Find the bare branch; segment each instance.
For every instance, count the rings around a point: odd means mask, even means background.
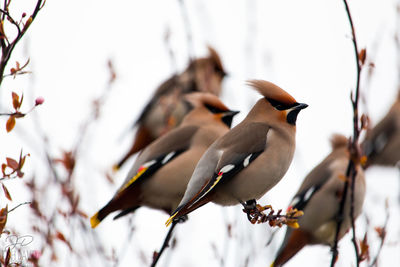
[[[17,205],[17,206],[9,210],[8,213],[12,212],[13,211],[19,207],[23,205],[27,205],[32,203],[30,202],[24,202]]]
[[[340,229],[344,219],[344,208],[347,196],[348,189],[350,181],[351,190],[350,195],[351,200],[350,213],[353,237],[352,240],[355,250],[357,267],[359,265],[360,261],[358,245],[356,239],[355,233],[354,212],[354,194],[355,180],[357,173],[356,167],[360,161],[360,151],[358,141],[361,130],[359,126],[359,117],[358,108],[360,85],[361,68],[362,68],[357,42],[355,31],[349,7],[346,0],[343,0],[352,33],[352,41],[354,49],[357,69],[355,96],[351,92],[351,100],[353,111],[353,137],[349,148],[350,152],[350,158],[346,174],[347,179],[344,184],[343,192],[338,214],[337,215],[337,226],[334,243],[332,251],[331,267],[335,265],[338,255],[338,245]]]

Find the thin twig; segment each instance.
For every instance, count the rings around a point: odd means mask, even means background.
[[[19,207],[23,205],[27,205],[33,203],[31,202],[25,202],[21,203],[16,206],[8,211],[8,213],[12,212],[13,211]]]
[[[15,22],[15,21],[7,11],[5,10],[8,3],[4,2],[4,10],[0,11],[3,15],[2,17],[3,17],[2,21],[4,21],[5,16],[10,19],[10,22],[17,27],[18,31],[18,33],[14,40],[10,43],[6,44],[5,43],[4,41],[0,42],[2,50],[2,52],[0,62],[0,86],[2,82],[4,77],[4,72],[7,64],[16,45],[22,38],[26,32],[28,28],[28,23],[31,24],[40,10],[44,7],[45,1],[43,2],[42,0],[38,0],[36,4],[35,8],[33,12],[28,19],[22,30],[21,29],[19,24]]]
[[[369,266],[370,267],[377,266],[377,262],[378,260],[382,249],[386,238],[386,231],[390,215],[388,206],[386,203],[386,215],[384,224],[382,228],[381,229],[382,233],[378,233],[380,238],[380,242],[378,250],[372,262]]]
[[[359,56],[358,48],[354,26],[349,7],[346,0],[343,0],[350,25],[352,33],[352,41],[354,49],[357,69],[355,94],[355,98],[351,93],[351,100],[353,111],[353,137],[350,146],[350,158],[346,173],[346,180],[344,184],[343,192],[337,217],[337,227],[332,252],[331,267],[335,266],[338,254],[338,245],[340,229],[344,219],[344,208],[346,201],[349,183],[351,180],[351,192],[350,196],[351,200],[350,209],[350,213],[353,237],[352,240],[355,250],[357,267],[360,264],[359,252],[355,234],[354,211],[354,195],[355,179],[357,175],[357,171],[356,167],[359,161],[360,155],[358,145],[358,141],[360,133],[358,108],[360,85],[361,64]]]
[[[192,61],[194,58],[194,47],[191,29],[190,28],[190,23],[189,18],[186,7],[185,6],[184,0],[179,0],[180,8],[182,14],[183,22],[184,27],[186,35],[188,48],[188,52],[190,61]]]
[[[169,246],[169,242],[172,236],[172,234],[173,230],[179,221],[173,221],[171,226],[165,238],[162,246],[160,250],[156,255],[153,260],[151,267],[155,267],[165,249]]]

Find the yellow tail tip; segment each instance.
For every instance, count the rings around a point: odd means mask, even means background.
[[[177,214],[176,212],[175,214],[170,217],[166,222],[165,224],[167,228],[172,222],[173,222],[174,218]]]
[[[270,267],[274,267],[274,262],[272,262],[270,266]]]
[[[97,226],[100,222],[100,220],[98,218],[98,213],[97,213],[91,217],[90,222],[92,228],[98,227]]]

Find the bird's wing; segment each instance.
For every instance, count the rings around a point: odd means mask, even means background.
[[[334,151],[329,155],[307,175],[302,184],[289,205],[288,209],[292,208],[294,209],[303,210],[311,199],[327,182],[331,178],[333,174],[333,169],[332,171],[333,164],[346,164],[347,154],[347,150],[340,150]],[[344,169],[347,166],[343,166]],[[342,174],[345,175],[345,173]]]
[[[179,155],[189,149],[192,141],[192,139],[199,127],[191,125],[175,129],[164,135],[148,146],[138,158],[129,172],[125,181],[116,194],[119,194],[128,188],[140,178],[141,182],[145,178],[150,176],[160,169],[162,167],[167,164]]]
[[[175,217],[178,218],[207,203],[210,192],[219,184],[227,181],[249,165],[255,159],[266,149],[266,142],[267,134],[270,128],[268,125],[260,123],[250,123],[240,127],[236,127],[214,143],[206,152],[202,157],[197,166],[187,187],[184,197],[176,210],[175,210],[166,224],[169,225]]]
[[[371,131],[370,133],[367,133],[367,137],[363,143],[364,153],[368,158],[372,158],[378,154],[382,152],[382,151],[391,140],[394,136],[396,132],[396,121],[394,113],[388,113]]]
[[[149,113],[152,109],[154,105],[157,105],[161,96],[169,94],[176,86],[177,84],[177,76],[175,75],[170,78],[161,84],[156,91],[149,102],[147,103],[139,117],[136,121],[133,126],[135,126],[142,123],[148,115]]]

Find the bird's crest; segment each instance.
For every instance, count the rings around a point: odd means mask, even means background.
[[[333,134],[331,138],[330,138],[332,150],[333,150],[347,146],[349,141],[348,138],[343,135],[339,134]]]
[[[220,99],[216,96],[210,93],[205,93],[195,92],[197,93],[193,93],[185,95],[184,98],[191,104],[195,107],[204,106],[205,106],[210,109],[211,108],[224,112],[225,111],[229,111],[229,108],[224,105]]]
[[[262,80],[249,80],[251,81],[247,81],[247,84],[251,86],[255,89],[261,94],[268,99],[271,99],[280,103],[284,104],[288,106],[289,106],[294,104],[298,102],[289,94],[284,90],[276,85],[270,82]]]
[[[215,64],[216,70],[222,73],[223,74],[225,74],[225,71],[223,67],[221,59],[219,55],[216,51],[215,49],[208,45],[209,57],[213,62]]]

